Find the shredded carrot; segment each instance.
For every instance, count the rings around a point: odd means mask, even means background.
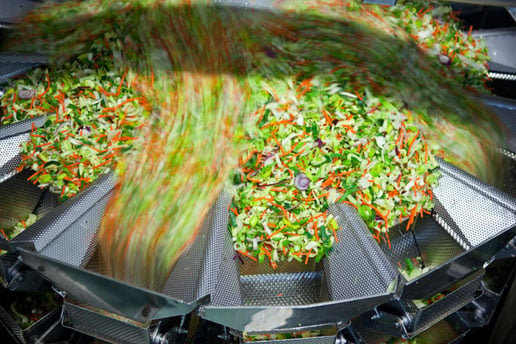
[[[108,159],[110,160],[107,160],[93,167],[95,169],[96,169],[104,165],[112,162],[112,159]]]
[[[388,232],[389,231],[385,232],[385,236],[387,240],[389,250],[390,248],[391,250],[391,244]]]
[[[4,237],[6,240],[10,240],[9,239],[5,231],[3,230],[5,229],[0,228],[0,232]]]
[[[41,94],[36,97],[39,99],[40,99],[47,93],[50,88],[50,81],[48,73],[44,74],[46,75],[47,83],[47,87]]]
[[[246,250],[246,252],[239,250],[237,252],[243,255],[248,257],[254,261],[257,262],[258,260],[254,257],[250,255]]]
[[[261,129],[264,129],[268,127],[273,126],[285,124],[291,124],[294,122],[291,120],[280,120],[282,121],[272,122],[267,124],[261,127]]]
[[[114,107],[105,108],[101,111],[106,112],[110,112],[115,111],[122,106],[128,103],[136,101],[143,102],[142,98],[136,97],[134,98],[130,98],[117,105]]]
[[[304,147],[302,150],[290,157],[287,161],[287,163],[294,159],[296,157],[302,154],[305,151]]]
[[[312,249],[311,248],[307,254],[306,253],[305,265],[307,265],[311,254],[312,253]]]
[[[322,112],[325,118],[328,125],[331,125],[333,120],[331,118],[329,115],[329,114],[324,108],[323,106],[322,111]]]
[[[409,144],[408,150],[407,152],[407,156],[411,154],[410,153],[412,146],[414,143],[416,139],[419,135],[419,131],[417,131],[415,136],[414,136]]]
[[[283,148],[281,144],[277,138],[273,133],[272,136],[272,137],[276,142],[282,153],[285,154],[284,148]]]

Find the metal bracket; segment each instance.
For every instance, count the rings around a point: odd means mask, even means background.
[[[493,262],[493,261],[510,258],[516,257],[516,236],[515,236],[506,244],[504,248],[503,248],[493,256],[491,260],[485,264],[487,265]]]
[[[479,298],[473,301],[467,306],[463,309],[458,312],[458,313],[467,325],[471,328],[478,327],[482,327],[490,323],[492,316],[493,316],[500,299],[500,295],[486,288],[483,288],[483,295]]]
[[[346,327],[340,330],[339,331],[336,338],[335,344],[366,344],[366,342],[354,327],[352,326],[350,321],[348,321],[348,323]]]
[[[407,328],[410,323],[410,319],[404,316],[400,317],[378,310],[375,306],[369,320],[370,328],[376,331],[386,333],[393,336],[405,338],[409,336]]]
[[[38,291],[45,282],[41,275],[34,271],[29,269],[18,259],[10,265],[0,261],[0,280],[2,285],[7,289],[14,291]]]

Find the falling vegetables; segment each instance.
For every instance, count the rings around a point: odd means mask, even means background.
[[[100,255],[105,274],[159,291],[177,260],[196,236],[205,214],[230,176],[234,199],[229,211],[231,232],[236,250],[256,261],[278,264],[283,258],[303,262],[324,257],[337,240],[338,224],[327,211],[328,205],[340,201],[356,208],[378,240],[389,240],[388,227],[408,219],[408,225],[432,208],[432,187],[437,184],[436,156],[441,156],[482,177],[493,177],[487,161],[497,162],[485,146],[496,147],[503,139],[487,111],[463,91],[463,79],[453,77],[456,69],[461,67],[451,55],[451,68],[423,49],[408,30],[394,20],[388,20],[396,11],[361,5],[354,1],[298,1],[278,3],[275,11],[249,10],[219,6],[209,1],[122,1],[92,0],[73,4],[45,5],[28,16],[10,42],[18,51],[51,52],[57,65],[89,53],[95,41],[114,38],[117,78],[98,88],[94,98],[111,99],[121,95],[129,81],[138,93],[100,108],[102,119],[120,124],[126,106],[142,106],[151,113],[134,151],[118,162],[119,186],[103,220],[99,236]],[[105,159],[91,165],[103,170],[115,153],[81,140],[80,149],[93,155],[102,154]],[[122,133],[117,137],[117,146],[133,141],[134,133]],[[51,78],[43,78],[47,85],[35,94],[53,94]],[[427,8],[414,12],[424,21],[436,11]],[[61,108],[61,95],[53,106]],[[471,76],[481,80],[482,72]],[[30,32],[30,42],[23,34]]]

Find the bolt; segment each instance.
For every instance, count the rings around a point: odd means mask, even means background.
[[[187,334],[188,332],[187,330],[181,327],[175,327],[174,330],[176,333],[180,335]]]
[[[164,334],[156,333],[154,337],[153,338],[153,343],[156,344],[168,344],[170,335],[168,333]]]
[[[478,309],[477,308],[474,312],[474,313],[473,317],[475,321],[480,323],[484,322],[485,318],[484,312],[482,310]]]

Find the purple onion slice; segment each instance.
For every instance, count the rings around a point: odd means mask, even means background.
[[[310,185],[310,179],[303,173],[298,173],[300,174],[296,175],[294,182],[297,189],[301,190],[302,191],[308,189],[308,188]]]

